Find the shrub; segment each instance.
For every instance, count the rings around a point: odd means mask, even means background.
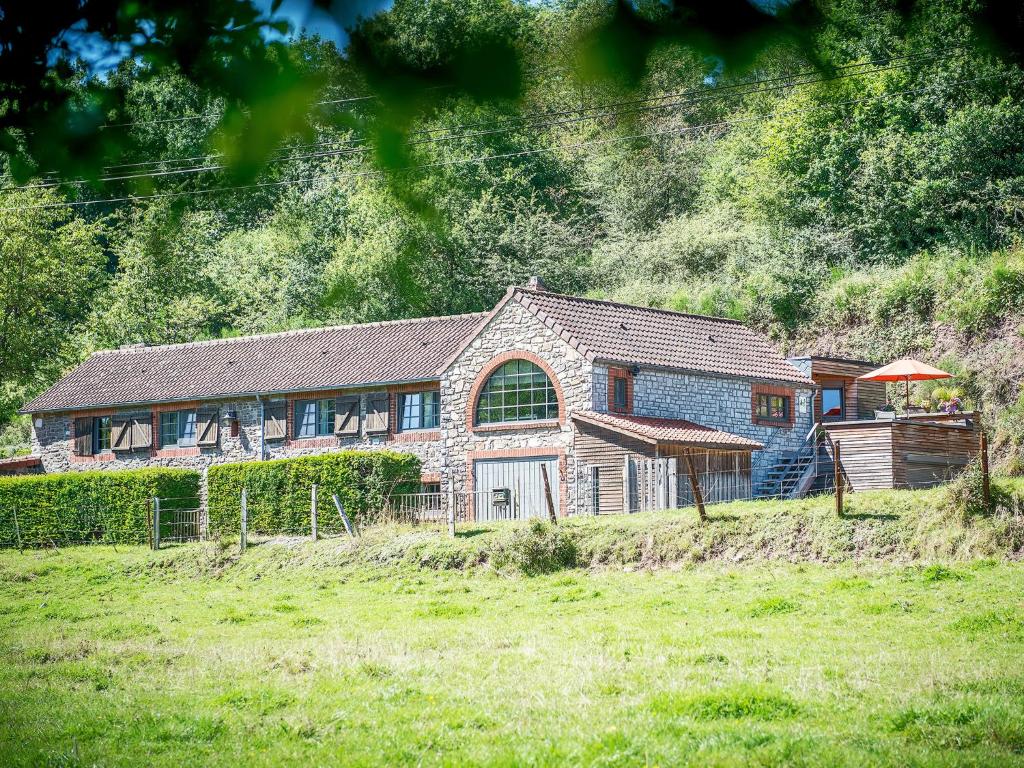
[[[420,460],[414,456],[388,451],[345,451],[337,453],[289,459],[219,465],[210,468],[208,476],[208,503],[209,529],[212,534],[238,533],[240,529],[240,501],[242,488],[247,492],[248,531],[257,533],[274,534],[308,534],[310,530],[310,494],[313,483],[318,486],[319,512],[318,527],[326,532],[341,530],[341,522],[333,506],[331,495],[337,493],[346,512],[355,524],[365,524],[373,513],[382,511],[389,494],[417,491],[420,477]]]
[[[154,496],[178,499],[198,497],[199,473],[192,470],[155,468],[142,470],[78,472],[52,475],[0,478],[0,544],[10,546],[20,540],[25,545],[62,545],[101,541],[113,543],[145,543],[149,535],[147,516],[149,500]]]
[[[564,531],[540,520],[532,520],[528,527],[514,529],[507,535],[495,542],[489,557],[490,563],[495,569],[501,571],[510,569],[519,571],[528,576],[550,573],[563,569],[576,567],[579,558],[578,548],[570,536]]]

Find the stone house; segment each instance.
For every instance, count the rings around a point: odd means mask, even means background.
[[[164,346],[135,345],[96,353],[22,409],[32,415],[32,448],[44,472],[159,466],[206,468],[215,463],[300,456],[349,448],[383,448],[414,453],[422,460],[424,492],[466,499],[467,516],[482,519],[501,514],[524,516],[545,514],[544,472],[555,508],[564,516],[649,508],[653,494],[666,503],[682,503],[687,492],[682,465],[693,469],[712,499],[748,496],[764,490],[771,456],[800,449],[812,425],[814,382],[780,355],[765,338],[738,322],[550,293],[535,278],[528,287],[515,287],[488,313],[332,327]]]

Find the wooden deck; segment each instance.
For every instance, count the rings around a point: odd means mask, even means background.
[[[967,465],[979,452],[981,431],[979,415],[975,413],[949,415],[939,414],[912,415],[891,420],[865,420],[824,423],[824,427],[832,443],[839,444],[842,468],[852,490],[929,487],[948,481]]]

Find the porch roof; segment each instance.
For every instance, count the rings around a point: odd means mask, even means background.
[[[573,420],[602,427],[641,440],[655,444],[677,444],[728,450],[760,450],[764,445],[753,440],[734,434],[706,427],[686,420],[582,411],[572,415]]]

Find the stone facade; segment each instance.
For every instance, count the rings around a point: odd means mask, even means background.
[[[472,490],[474,459],[550,455],[560,457],[560,497],[563,515],[575,507],[575,471],[573,453],[574,437],[570,418],[573,412],[589,409],[592,400],[591,365],[582,354],[572,347],[518,302],[508,302],[447,369],[441,379],[442,429],[444,436],[446,461],[442,471],[442,487],[457,491]],[[552,421],[499,425],[475,426],[473,416],[477,390],[499,363],[516,357],[530,359],[546,369],[559,395],[560,419]]]
[[[169,404],[123,410],[151,412],[154,446],[159,440],[159,412],[215,405],[219,407],[219,440],[216,447],[169,448],[88,456],[73,456],[75,417],[113,415],[113,409],[33,415],[33,453],[40,457],[45,472],[164,466],[204,470],[221,463],[321,454],[344,449],[389,449],[413,454],[421,458],[425,482],[439,482],[443,492],[473,491],[475,461],[487,459],[552,456],[559,460],[559,497],[562,515],[584,508],[577,493],[589,493],[578,479],[573,414],[582,411],[609,412],[609,366],[591,363],[584,354],[519,301],[506,301],[438,376],[437,380],[384,387],[300,393],[262,400],[266,404],[288,402],[288,438],[261,442],[261,402],[255,398]],[[629,376],[628,400],[634,415],[682,419],[757,440],[766,446],[766,461],[755,460],[754,483],[771,463],[770,454],[799,448],[812,425],[811,388],[721,375],[687,373],[633,366],[617,369],[617,375]],[[493,371],[509,359],[529,359],[548,373],[559,399],[559,418],[545,421],[476,425],[474,415],[478,393]],[[293,401],[360,394],[361,425],[366,423],[368,396],[386,389],[391,399],[388,433],[368,436],[361,426],[360,437],[340,438],[333,435],[301,439],[292,438]],[[401,392],[431,390],[439,391],[440,428],[398,433],[397,401]],[[758,387],[767,386],[793,394],[793,423],[784,425],[757,423],[751,408]],[[237,432],[233,435],[229,412],[237,413]]]
[[[633,377],[632,402],[634,415],[682,419],[756,440],[765,446],[765,451],[759,453],[754,464],[753,483],[758,483],[779,453],[798,450],[813,425],[812,398],[813,390],[808,387],[791,387],[794,397],[794,424],[780,426],[755,423],[752,411],[753,392],[758,383],[746,379],[641,368]],[[594,369],[593,410],[608,413],[608,367],[597,364]]]

